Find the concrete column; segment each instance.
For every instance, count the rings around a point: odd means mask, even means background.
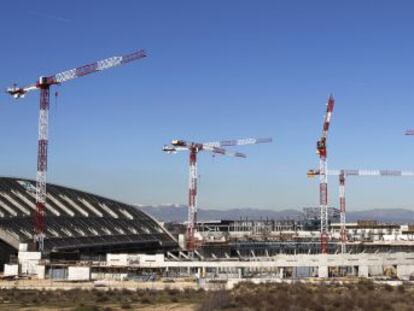
[[[397,274],[398,278],[403,279],[408,279],[411,277],[409,276],[414,276],[414,265],[397,265]]]
[[[40,279],[45,279],[45,266],[43,265],[37,265],[36,269],[37,271],[37,277]]]
[[[282,266],[279,271],[279,276],[282,280],[284,277],[284,269]]]
[[[319,266],[318,269],[318,277],[321,278],[327,278],[329,277],[328,270],[328,266]]]
[[[369,270],[367,265],[360,265],[358,269],[358,277],[368,277],[369,275]]]
[[[369,271],[369,275],[372,276],[383,276],[384,272],[383,274],[383,267],[379,265],[377,266],[369,266],[368,271]]]

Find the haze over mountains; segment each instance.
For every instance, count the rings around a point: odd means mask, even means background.
[[[238,209],[221,210],[213,209],[198,209],[198,220],[215,220],[224,219],[228,220],[244,218],[253,219],[267,218],[274,219],[297,219],[303,216],[302,211],[294,209],[277,210],[244,208]],[[359,211],[351,211],[347,212],[347,222],[354,222],[358,220],[377,220],[381,222],[405,224],[410,223],[414,223],[414,210],[403,209],[399,208],[391,209],[374,209]],[[168,222],[184,222],[187,218],[187,206],[171,204],[172,205],[148,206],[139,206],[140,209],[161,221]]]

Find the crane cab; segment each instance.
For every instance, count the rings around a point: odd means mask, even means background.
[[[171,146],[165,145],[162,150],[165,152],[170,153],[175,153],[176,151],[176,149],[175,148]]]
[[[314,177],[318,175],[320,175],[319,170],[317,170],[311,169],[307,171],[307,177],[310,178]]]
[[[327,152],[326,144],[326,140],[324,139],[322,139],[318,141],[316,147],[316,153],[320,155],[321,156],[326,156]]]
[[[170,143],[174,146],[184,147],[188,145],[187,144],[185,141],[181,140],[174,140]]]

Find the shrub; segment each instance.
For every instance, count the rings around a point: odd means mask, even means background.
[[[121,304],[121,309],[131,309],[132,308],[130,304],[127,302],[125,302]]]
[[[150,296],[146,295],[147,296],[143,296],[141,299],[141,303],[146,304],[152,304],[153,302]]]
[[[99,296],[98,295],[95,301],[98,303],[104,303],[108,301],[109,299],[107,296],[103,295]]]
[[[222,290],[218,290],[220,291],[210,293],[207,297],[205,301],[201,304],[198,310],[199,311],[213,311],[227,308],[236,307],[236,304],[234,303],[232,298],[228,291]]]
[[[74,308],[70,311],[99,311],[99,308],[96,306],[80,306],[82,305],[79,306]]]

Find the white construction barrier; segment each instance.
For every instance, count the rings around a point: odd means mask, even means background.
[[[89,281],[90,279],[91,274],[90,271],[90,267],[70,266],[68,268],[68,280],[73,281]]]
[[[4,267],[4,276],[18,276],[19,272],[19,268],[18,264],[5,264]]]
[[[39,252],[24,252],[24,251],[18,253],[18,262],[21,266],[21,273],[24,274],[37,274],[37,265],[38,265],[41,258],[41,253]]]

